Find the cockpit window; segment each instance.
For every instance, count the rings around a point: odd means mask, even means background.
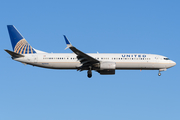
[[[168,58],[164,58],[164,60],[171,60]]]

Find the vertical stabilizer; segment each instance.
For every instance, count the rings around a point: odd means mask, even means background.
[[[11,41],[12,47],[14,52],[20,54],[33,54],[37,52],[31,47],[31,46],[20,33],[13,25],[7,25],[8,30]]]

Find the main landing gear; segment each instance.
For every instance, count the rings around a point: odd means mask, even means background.
[[[87,72],[88,79],[89,78],[93,77],[92,76],[92,71],[90,66],[89,69]]]

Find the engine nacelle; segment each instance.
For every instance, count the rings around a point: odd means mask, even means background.
[[[100,70],[98,72],[101,74],[107,75],[106,74],[108,75],[109,74],[115,74],[116,63],[114,62],[101,62],[100,65]]]
[[[103,70],[112,69],[110,70],[114,69],[114,71],[116,67],[116,63],[114,62],[101,62],[100,65],[100,70]]]

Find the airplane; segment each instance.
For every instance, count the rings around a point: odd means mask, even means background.
[[[96,71],[102,75],[113,75],[115,74],[115,70],[159,70],[158,75],[159,76],[161,76],[161,71],[166,71],[167,69],[172,67],[176,65],[176,63],[165,56],[153,54],[133,53],[121,53],[117,54],[109,53],[98,53],[88,54],[81,51],[72,45],[65,35],[64,36],[65,41],[67,46],[65,49],[70,49],[74,52],[72,53],[49,53],[42,51],[36,49],[32,47],[15,27],[14,25],[7,25],[8,30],[13,50],[14,51],[12,51],[5,49],[6,52],[10,54],[12,59],[16,61],[18,61],[26,65],[27,64],[34,66],[53,69],[75,69],[78,71],[82,71],[87,70],[87,75],[90,79],[92,76],[92,70]]]

